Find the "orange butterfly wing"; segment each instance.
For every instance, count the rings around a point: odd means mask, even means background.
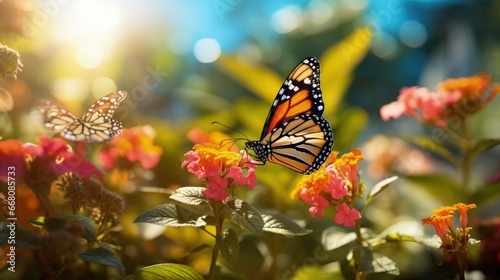
[[[320,71],[318,59],[311,57],[305,59],[294,68],[283,84],[274,101],[267,118],[261,135],[261,139],[266,135],[270,133],[272,129],[289,120],[301,114],[311,114],[322,115],[324,109],[319,77]]]
[[[320,70],[318,60],[310,56],[297,65],[287,78],[276,96],[266,120],[259,141],[250,141],[246,143],[247,148],[254,150],[258,159],[264,163],[268,161],[281,165],[300,173],[310,174],[318,169],[325,161],[331,152],[331,148],[334,144],[333,133],[327,120],[322,117],[324,107],[319,77]]]

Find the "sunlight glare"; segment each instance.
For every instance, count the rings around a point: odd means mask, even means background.
[[[54,83],[52,91],[54,96],[59,100],[64,101],[70,102],[75,101],[83,101],[87,97],[88,89],[88,84],[85,79],[81,78],[58,78]]]
[[[89,69],[94,69],[96,68],[102,63],[103,59],[103,53],[102,49],[92,44],[84,44],[86,45],[79,46],[76,51],[76,58],[77,62],[81,67]]]
[[[108,2],[96,0],[79,0],[69,3],[62,12],[65,13],[59,18],[60,22],[55,25],[54,30],[55,35],[59,40],[67,42],[72,42],[84,39],[90,39],[102,36],[112,31],[117,28],[120,22],[120,13],[116,5]]]

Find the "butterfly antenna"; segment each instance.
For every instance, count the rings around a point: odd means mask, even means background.
[[[243,133],[233,128],[219,122],[215,121],[210,124],[214,125],[212,124],[217,124],[222,126],[233,131],[238,133],[242,135],[243,136],[245,137],[243,138],[239,138],[235,140],[239,140],[243,139],[248,140],[249,138]]]

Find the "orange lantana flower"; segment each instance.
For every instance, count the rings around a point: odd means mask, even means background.
[[[428,224],[434,226],[437,234],[440,238],[442,242],[440,248],[444,253],[443,257],[463,255],[466,252],[470,237],[469,232],[471,228],[467,226],[467,212],[469,209],[476,208],[476,204],[471,204],[467,205],[463,203],[458,203],[451,206],[446,206],[433,210],[434,215],[426,218],[422,219],[423,224]],[[460,214],[461,228],[456,228],[453,231],[453,215],[457,210]]]
[[[192,151],[187,152],[185,155],[188,159],[182,163],[181,168],[187,167],[188,172],[196,175],[200,179],[202,179],[207,188],[203,193],[206,197],[211,198],[217,201],[222,201],[226,199],[230,190],[240,185],[247,185],[253,188],[256,184],[255,170],[256,166],[255,162],[249,158],[248,154],[244,153],[243,154],[225,150],[220,146],[208,143],[202,145],[197,143],[194,147]]]
[[[480,73],[474,76],[452,79],[448,79],[442,82],[438,86],[439,90],[446,91],[452,91],[457,90],[461,92],[462,94],[461,98],[453,104],[447,108],[447,112],[444,113],[448,118],[452,117],[456,117],[463,119],[469,115],[475,113],[486,106],[500,91],[500,86],[495,84],[489,91],[489,89],[491,82],[491,75],[484,73]]]
[[[354,149],[338,158],[337,159],[338,152],[334,151],[331,153],[330,157],[320,169],[310,175],[306,175],[300,180],[295,189],[291,192],[291,197],[298,197],[305,202],[313,205],[309,210],[310,215],[314,218],[316,214],[323,217],[323,210],[331,204],[336,206],[337,212],[335,216],[335,222],[349,226],[353,226],[356,220],[361,217],[360,213],[355,209],[351,209],[349,206],[360,194],[364,190],[359,186],[365,186],[358,180],[358,162],[364,158],[359,149]]]

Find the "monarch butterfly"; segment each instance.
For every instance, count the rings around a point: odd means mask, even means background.
[[[308,57],[298,64],[285,80],[272,105],[263,128],[259,141],[246,141],[246,147],[253,150],[258,158],[263,164],[267,161],[281,165],[300,173],[309,174],[319,169],[328,157],[334,142],[332,129],[328,121],[322,117],[324,107],[319,77],[320,73],[319,62],[315,57]]]
[[[72,141],[79,141],[101,143],[107,142],[117,135],[121,133],[123,127],[121,122],[111,119],[120,103],[127,97],[127,91],[115,91],[99,99],[87,109],[81,118],[76,117],[74,114],[61,107],[46,100],[41,100],[37,106],[38,111],[42,114],[45,127],[61,134],[65,138]]]

